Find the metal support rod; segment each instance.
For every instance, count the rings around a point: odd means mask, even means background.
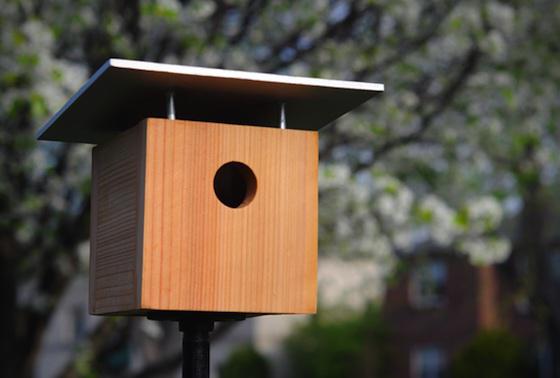
[[[209,378],[210,348],[210,342],[209,337],[216,321],[240,321],[247,318],[247,314],[242,313],[200,312],[176,311],[154,311],[147,314],[148,319],[159,321],[177,321],[179,324],[179,329],[183,334],[183,349],[182,353],[183,361],[183,378]]]
[[[281,105],[280,122],[280,129],[286,129],[286,122],[285,107],[285,103],[282,103]]]
[[[182,378],[209,378],[210,348],[209,336],[214,327],[214,320],[203,319],[187,319],[179,321],[179,328],[183,335],[183,365]]]
[[[167,95],[167,118],[171,120],[175,120],[175,109],[174,98],[174,94],[173,92],[169,92]]]

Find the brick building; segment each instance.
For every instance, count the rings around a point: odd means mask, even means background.
[[[465,257],[450,253],[413,255],[407,259],[408,269],[402,272],[394,283],[387,288],[383,309],[383,315],[391,330],[391,375],[396,378],[435,378],[444,377],[446,369],[454,354],[477,334],[479,330],[503,327],[526,339],[534,335],[533,324],[522,308],[509,301],[511,297],[505,281],[501,277],[497,268],[493,266],[482,267],[472,266]]]

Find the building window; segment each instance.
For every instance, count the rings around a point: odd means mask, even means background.
[[[444,377],[445,361],[445,355],[441,349],[433,346],[424,347],[413,350],[411,357],[411,378],[440,378]]]
[[[447,277],[447,267],[442,261],[433,261],[418,266],[413,270],[410,277],[409,294],[410,302],[414,307],[423,309],[430,308],[434,308],[442,306],[444,302],[445,288]]]

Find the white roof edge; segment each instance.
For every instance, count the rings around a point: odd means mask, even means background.
[[[112,58],[98,71],[104,71],[105,65],[117,68],[130,69],[188,75],[256,81],[321,87],[342,89],[359,90],[380,92],[384,90],[384,84],[336,80],[324,79],[293,76],[232,70],[199,67],[170,64]],[[89,83],[90,81],[84,85],[83,90]]]

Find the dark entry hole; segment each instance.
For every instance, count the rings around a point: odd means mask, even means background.
[[[248,205],[254,197],[257,185],[256,178],[252,170],[246,165],[242,163],[233,161],[222,165],[218,170],[215,175],[213,184],[215,193],[219,200],[225,205],[232,208],[239,208]]]

